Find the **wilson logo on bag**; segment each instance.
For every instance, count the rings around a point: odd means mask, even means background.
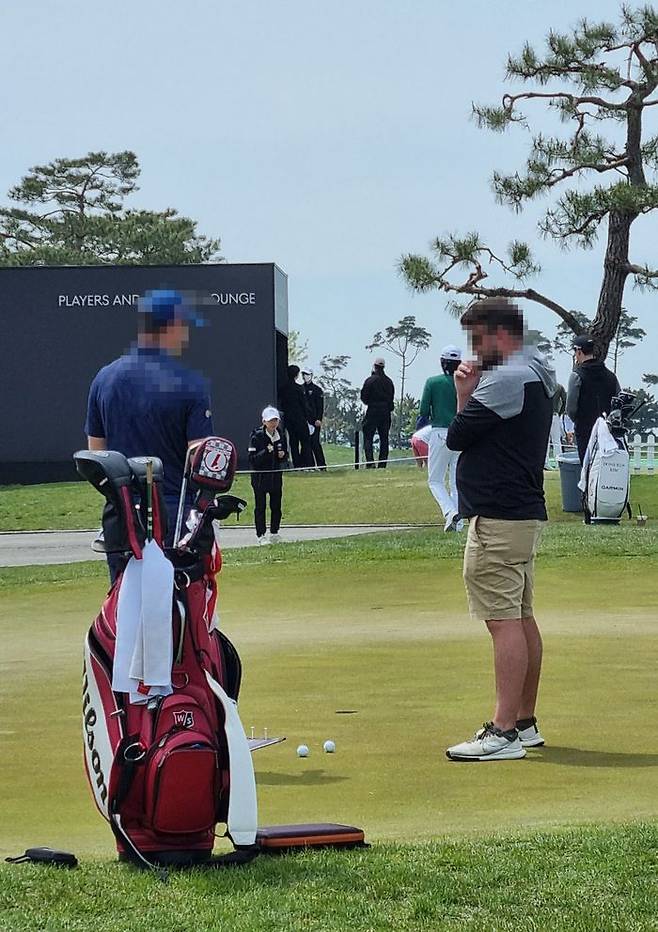
[[[194,715],[192,711],[181,710],[172,714],[175,727],[190,728],[194,727]]]

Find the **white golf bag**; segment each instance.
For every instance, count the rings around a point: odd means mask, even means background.
[[[630,456],[626,440],[628,421],[637,409],[633,410],[634,397],[628,393],[622,393],[612,399],[610,415],[598,418],[593,427],[582,468],[579,487],[583,493],[583,507],[586,523],[618,523],[626,510],[631,517],[629,501],[630,485]]]

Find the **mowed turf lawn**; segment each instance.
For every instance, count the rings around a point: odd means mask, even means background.
[[[438,519],[438,510],[427,488],[427,473],[412,463],[392,463],[387,470],[342,468],[324,473],[291,473],[284,476],[283,524],[383,524],[435,524]],[[0,486],[0,531],[91,528],[99,527],[103,499],[87,482],[74,482],[31,486]],[[640,504],[644,512],[658,520],[658,483],[650,475],[637,475],[631,481],[631,504],[635,512]],[[546,496],[552,521],[572,520],[573,516],[562,513],[559,475],[556,470],[545,473]],[[249,508],[241,523],[253,523],[253,495],[248,476],[238,476],[231,491],[247,500]],[[235,523],[236,519],[231,517],[226,523]]]
[[[13,854],[40,843],[77,852],[83,866],[73,873],[22,865],[0,865],[0,929],[189,932],[193,930],[324,930],[425,929],[591,930],[656,928],[658,893],[658,745],[651,738],[656,709],[655,671],[658,659],[656,600],[658,529],[647,527],[591,528],[557,511],[558,485],[550,476],[547,485],[555,522],[546,529],[537,566],[537,612],[545,637],[545,665],[539,712],[548,744],[520,762],[453,764],[444,757],[444,746],[467,737],[492,711],[491,647],[483,627],[466,616],[460,562],[463,538],[433,528],[276,547],[228,551],[221,579],[221,624],[241,652],[245,670],[240,706],[244,727],[288,736],[287,743],[255,753],[261,823],[331,820],[362,824],[374,848],[367,852],[319,853],[258,861],[239,872],[173,874],[168,885],[115,863],[111,833],[93,805],[83,772],[80,717],[81,643],[105,592],[105,568],[101,563],[0,569],[0,855]],[[363,508],[360,495],[368,482],[380,507],[396,509],[403,500],[419,510],[427,494],[415,470],[347,474],[339,509]],[[658,484],[651,476],[633,479],[633,492],[649,515],[658,514]],[[335,756],[322,753],[321,742],[330,737],[338,744]],[[294,748],[303,741],[312,748],[309,759],[298,759]],[[309,476],[307,488],[328,489],[324,477]],[[305,490],[306,509],[315,498]]]
[[[492,686],[490,644],[482,626],[467,618],[460,574],[459,539],[429,530],[229,553],[221,579],[221,625],[240,650],[245,670],[240,707],[244,727],[289,736],[286,744],[256,753],[261,823],[332,820],[363,824],[373,841],[408,841],[594,822],[651,819],[658,815],[658,747],[647,739],[656,710],[655,672],[658,659],[658,633],[655,624],[657,534],[649,528],[593,529],[575,525],[549,527],[537,568],[537,613],[545,635],[546,655],[540,714],[548,745],[519,762],[480,765],[451,763],[444,756],[444,747],[469,735],[491,712]],[[2,721],[0,773],[3,790],[2,854],[38,843],[111,856],[111,834],[93,807],[82,772],[80,728],[80,660],[83,635],[104,596],[104,566],[87,564],[76,567],[4,569],[0,574]],[[309,759],[297,759],[294,748],[303,741],[312,749]],[[336,755],[321,752],[326,737],[337,741]]]

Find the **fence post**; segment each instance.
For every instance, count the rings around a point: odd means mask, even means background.
[[[633,463],[633,468],[634,472],[639,473],[641,470],[641,456],[642,440],[640,434],[635,433],[632,443]]]
[[[355,471],[359,469],[360,453],[360,433],[357,428],[354,433],[355,466],[354,464]]]
[[[649,433],[647,436],[647,467],[649,474],[653,474],[655,466],[655,453],[656,439],[654,433]]]

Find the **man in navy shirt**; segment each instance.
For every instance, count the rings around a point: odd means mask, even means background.
[[[85,429],[90,450],[116,450],[128,457],[148,455],[161,458],[164,468],[164,492],[168,516],[168,544],[172,543],[177,508],[187,448],[191,443],[213,434],[208,383],[201,374],[185,367],[178,359],[189,344],[189,326],[202,326],[204,322],[178,291],[156,290],[147,293],[138,303],[139,330],[137,343],[128,352],[101,369],[94,378],[90,388]]]

